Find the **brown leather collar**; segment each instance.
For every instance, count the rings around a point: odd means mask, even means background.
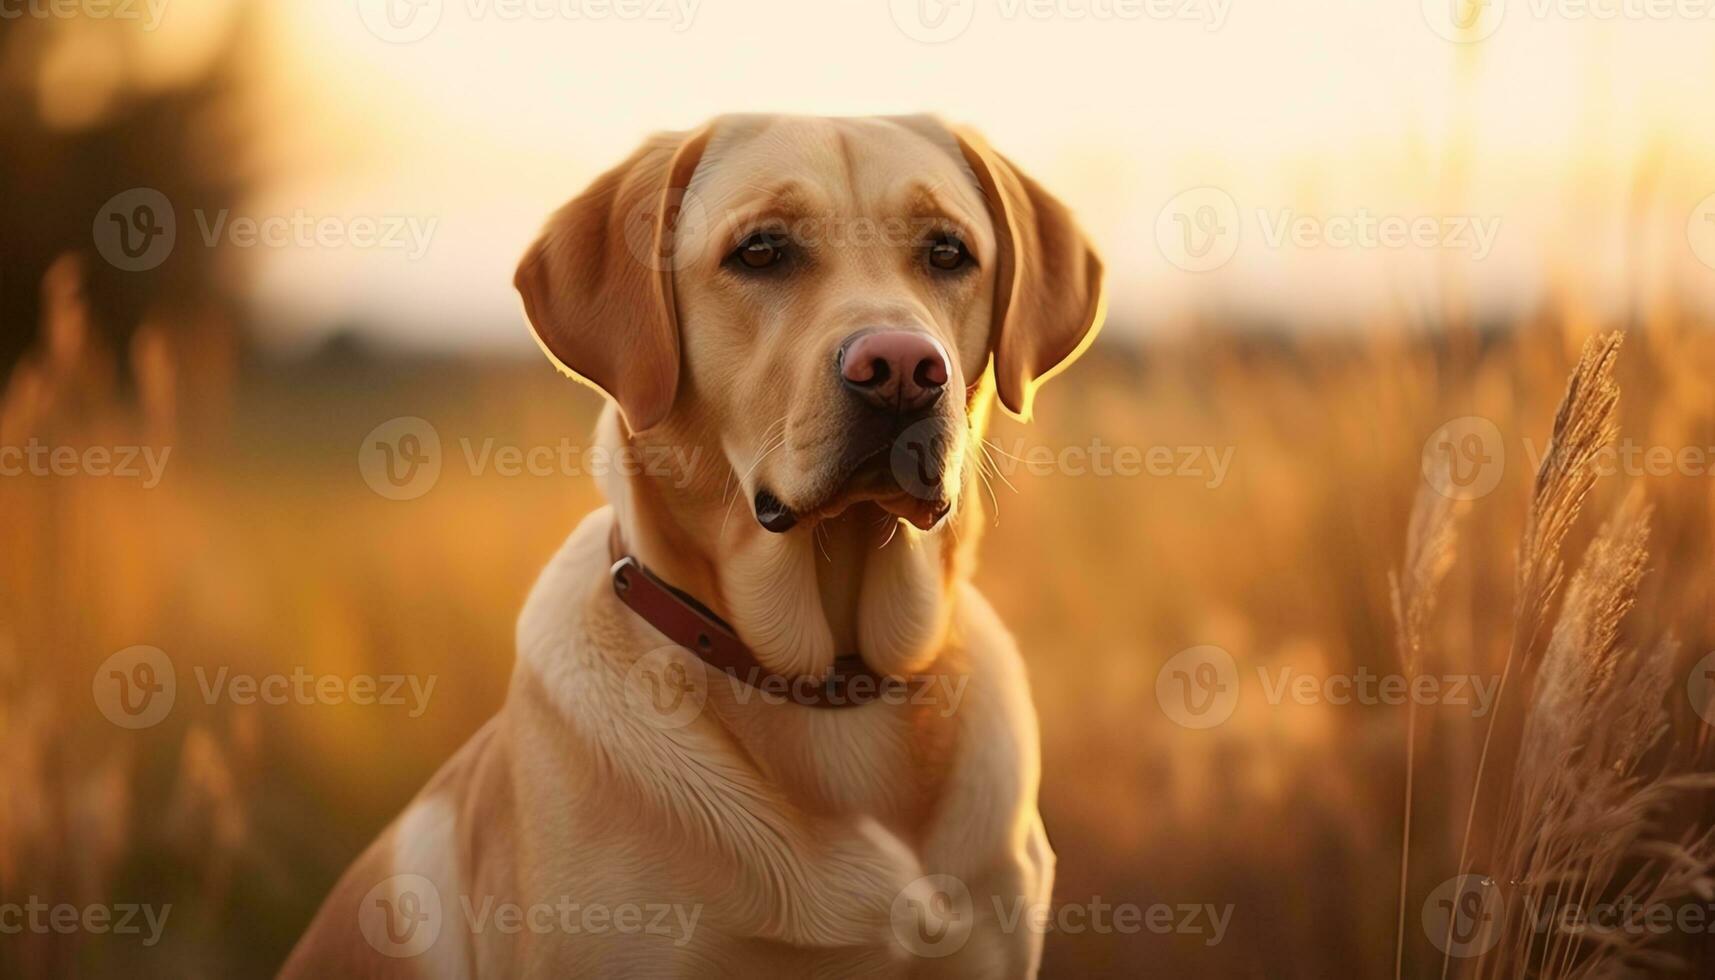
[[[610,533],[611,580],[615,594],[629,608],[671,641],[697,655],[706,664],[758,690],[796,704],[820,708],[860,707],[914,685],[912,681],[876,674],[856,653],[835,658],[832,671],[824,680],[779,675],[765,668],[727,623],[699,600],[661,580],[626,551],[617,518]]]

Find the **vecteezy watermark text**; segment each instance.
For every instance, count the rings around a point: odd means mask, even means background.
[[[1034,477],[1046,476],[1199,479],[1207,489],[1216,489],[1223,484],[1231,466],[1235,450],[1232,446],[1187,445],[1157,446],[1111,445],[1095,437],[1088,445],[1051,446],[1040,444],[1030,445],[1020,438],[1005,444],[986,439],[989,467],[999,475],[1010,478],[1020,473]]]
[[[581,902],[564,895],[554,901],[525,904],[498,901],[494,896],[484,896],[480,903],[474,903],[469,896],[461,895],[459,899],[467,926],[473,934],[490,930],[509,935],[528,932],[534,935],[563,934],[590,934],[651,935],[669,937],[675,947],[682,947],[691,941],[702,910],[701,904],[683,905],[672,903],[599,903]]]
[[[1715,903],[1704,901],[1645,901],[1628,894],[1609,900],[1582,895],[1578,888],[1561,884],[1535,888],[1505,886],[1489,876],[1466,873],[1446,880],[1430,892],[1421,909],[1424,932],[1434,946],[1451,957],[1466,959],[1484,956],[1496,946],[1508,926],[1538,937],[1571,936],[1599,945],[1672,936],[1715,936]]]
[[[381,249],[404,250],[408,259],[416,260],[426,253],[438,224],[438,218],[396,214],[383,214],[350,216],[313,214],[300,207],[286,214],[232,216],[227,208],[210,214],[201,208],[194,211],[204,246],[212,248],[224,241],[237,248],[264,248]]]
[[[125,903],[77,905],[69,903],[49,903],[32,894],[25,901],[0,903],[0,935],[18,935],[26,933],[41,935],[84,933],[102,935],[141,936],[142,947],[153,947],[159,942],[172,908],[170,904],[156,906],[149,904]]]
[[[463,0],[458,4],[471,21],[490,19],[505,22],[537,22],[556,20],[597,23],[614,22],[646,22],[668,25],[673,32],[681,32],[692,26],[701,0]],[[438,26],[446,7],[444,0],[357,0],[358,14],[368,30],[380,40],[401,45],[426,39]]]
[[[523,445],[502,442],[490,436],[479,440],[460,436],[459,455],[471,476],[559,478],[602,477],[612,473],[671,481],[676,489],[688,486],[702,460],[703,448],[694,446],[580,446],[565,438],[549,444]],[[436,426],[417,416],[402,416],[385,421],[366,434],[358,449],[358,469],[364,481],[375,493],[392,500],[411,500],[427,494],[437,484],[443,469],[442,439]]]
[[[1052,904],[1024,896],[989,895],[986,920],[1001,933],[1131,935],[1140,934],[1200,936],[1205,947],[1218,945],[1227,933],[1235,905],[1204,903],[1114,903],[1094,895],[1089,901]],[[949,874],[930,874],[914,880],[893,899],[890,916],[895,938],[903,948],[919,958],[942,958],[956,953],[968,943],[977,924],[979,905],[965,881]]]
[[[160,26],[170,0],[0,0],[0,21],[29,19],[141,21],[143,31],[153,31]]]
[[[915,674],[889,678],[863,673],[817,678],[806,675],[787,677],[754,667],[742,672],[729,672],[708,666],[691,653],[676,645],[666,645],[643,653],[628,669],[623,682],[624,696],[634,715],[656,729],[678,729],[692,723],[705,708],[713,685],[724,685],[731,703],[738,705],[863,705],[878,703],[897,706],[908,705],[938,712],[943,717],[952,717],[959,710],[970,676],[962,674]]]
[[[280,248],[401,251],[412,262],[424,256],[438,227],[438,218],[396,213],[358,214],[316,214],[299,207],[286,213],[234,215],[230,209],[209,210],[197,207],[192,213],[202,246],[212,249],[224,245],[239,249]],[[170,257],[179,239],[179,220],[173,202],[156,188],[137,187],[112,196],[97,212],[91,230],[98,253],[111,265],[126,272],[144,272],[158,267]]]
[[[1462,416],[1443,423],[1425,441],[1420,459],[1423,477],[1436,492],[1453,499],[1470,500],[1484,497],[1500,484],[1507,467],[1506,440],[1497,424],[1483,416]],[[1594,450],[1583,463],[1594,478],[1622,475],[1628,477],[1683,477],[1702,479],[1715,477],[1715,446],[1648,444],[1626,437]],[[1548,466],[1562,465],[1562,461],[1551,454],[1549,444],[1525,436],[1519,442],[1523,462],[1533,474]]]
[[[1474,43],[1488,38],[1499,30],[1508,13],[1514,11],[1535,21],[1654,22],[1680,21],[1708,23],[1715,20],[1715,0],[1420,0],[1423,16],[1430,29],[1445,39],[1459,43]]]
[[[193,671],[205,703],[213,704],[222,699],[244,706],[259,704],[274,706],[297,705],[407,706],[409,718],[419,718],[426,709],[439,675],[391,674],[358,674],[347,676],[332,674],[315,674],[298,665],[288,673],[249,674],[232,672],[223,666],[211,673],[199,664]]]
[[[1498,215],[1376,213],[1365,207],[1322,214],[1307,214],[1290,207],[1258,208],[1251,211],[1252,233],[1270,250],[1402,250],[1463,252],[1480,262],[1491,254],[1502,228]],[[1246,213],[1232,195],[1220,187],[1206,186],[1182,191],[1167,202],[1158,214],[1154,232],[1161,254],[1173,265],[1190,272],[1206,272],[1223,266],[1235,256],[1246,237]]]
[[[152,489],[159,485],[172,450],[171,446],[160,447],[128,445],[76,447],[47,445],[32,437],[22,446],[0,446],[0,477],[90,477],[140,480],[143,489]]]
[[[1298,671],[1295,667],[1260,665],[1255,671],[1264,700],[1272,706],[1286,705],[1445,705],[1468,708],[1473,718],[1487,717],[1498,692],[1499,676],[1469,674],[1404,674],[1377,673],[1361,665],[1355,672],[1320,674]],[[1218,646],[1206,645],[1189,648],[1171,658],[1159,669],[1154,687],[1160,707],[1171,720],[1185,728],[1206,729],[1225,723],[1237,709],[1243,677],[1233,656]]]
[[[457,895],[463,926],[470,936],[492,932],[507,935],[643,935],[664,937],[680,948],[691,942],[703,910],[702,905],[661,902],[630,902],[608,903],[582,901],[566,895],[526,903],[504,900],[490,894],[477,897]],[[368,890],[358,908],[358,929],[373,949],[392,958],[406,958],[420,955],[433,947],[447,924],[447,906],[435,882],[422,874],[402,873],[385,878]]]
[[[1219,31],[1226,23],[1233,0],[984,0],[889,0],[890,13],[897,28],[910,39],[931,44],[952,41],[964,33],[976,19],[980,5],[984,15],[1005,22],[1024,20],[1037,21],[1090,22],[1102,24],[1175,21],[1200,24],[1207,32]]]
[[[317,674],[300,665],[287,672],[238,673],[225,666],[212,670],[200,665],[192,669],[203,703],[211,705],[223,700],[239,706],[336,705],[406,707],[409,718],[419,718],[426,710],[438,680],[438,675],[394,674]],[[110,656],[96,670],[92,679],[92,694],[98,710],[112,723],[131,730],[152,727],[167,718],[178,698],[178,673],[172,659],[158,647],[142,645],[125,648]]]

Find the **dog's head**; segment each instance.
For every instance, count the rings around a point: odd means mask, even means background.
[[[1062,205],[977,137],[925,117],[856,119],[727,116],[693,133],[659,135],[558,212],[522,262],[515,278],[538,341],[561,368],[608,393],[631,432],[711,431],[761,525],[776,533],[815,523],[864,501],[929,530],[957,505],[967,470],[971,422],[991,364],[994,389],[1006,410],[1027,418],[1036,386],[1074,357],[1094,337],[1100,315],[1102,265]]]

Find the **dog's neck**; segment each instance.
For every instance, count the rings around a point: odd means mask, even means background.
[[[697,598],[729,622],[765,668],[787,676],[820,675],[839,655],[858,653],[878,673],[911,674],[935,661],[944,641],[958,581],[963,577],[979,522],[973,505],[962,508],[933,532],[922,533],[869,505],[857,505],[839,518],[783,534],[770,533],[757,524],[733,472],[713,435],[680,428],[644,436],[628,435],[611,407],[598,425],[598,443],[613,450],[628,450],[632,466],[612,467],[603,483],[629,553],[666,581]]]

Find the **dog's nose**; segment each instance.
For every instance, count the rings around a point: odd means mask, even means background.
[[[880,330],[857,333],[847,338],[838,349],[837,363],[844,385],[876,407],[901,414],[918,411],[934,403],[943,392],[949,376],[947,357],[940,343],[926,333],[909,330]]]

